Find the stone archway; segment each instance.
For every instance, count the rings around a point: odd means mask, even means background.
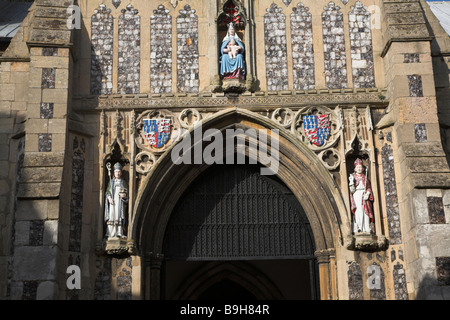
[[[200,268],[194,273],[189,276],[175,294],[174,299],[185,300],[190,300],[208,298],[207,295],[210,289],[220,285],[222,289],[224,283],[228,284],[235,289],[244,291],[243,296],[247,299],[270,300],[277,300],[282,299],[282,295],[274,283],[258,270],[250,265],[242,262],[238,263],[220,262],[211,262]]]
[[[223,131],[230,128],[241,128],[245,130],[252,128],[272,130],[276,128],[279,132],[279,166],[277,176],[292,192],[305,211],[313,232],[316,251],[315,255],[319,265],[319,272],[321,299],[331,299],[335,297],[335,268],[333,263],[335,247],[343,242],[343,235],[348,233],[350,229],[350,224],[345,213],[345,205],[339,190],[324,167],[313,152],[286,130],[265,117],[247,110],[237,109],[229,109],[217,113],[202,123],[202,131],[215,127]],[[144,180],[136,201],[135,211],[131,223],[131,233],[136,242],[138,250],[146,263],[143,276],[144,282],[144,296],[148,299],[160,299],[160,273],[161,269],[164,235],[175,205],[188,187],[202,172],[208,168],[207,164],[195,165],[177,165],[172,162],[169,149],[161,157],[150,173]],[[247,156],[253,152],[251,144],[245,152]],[[265,146],[270,149],[270,145]]]

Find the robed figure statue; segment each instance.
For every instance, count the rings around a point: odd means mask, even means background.
[[[350,174],[349,181],[351,204],[351,209],[354,218],[353,231],[355,233],[363,232],[366,233],[371,233],[370,223],[373,223],[373,210],[372,201],[374,200],[371,187],[370,181],[364,173],[364,168],[361,160],[357,159],[354,164],[355,166],[354,173]]]
[[[243,80],[245,75],[244,48],[242,41],[236,33],[235,28],[233,23],[229,23],[228,28],[227,34],[223,39],[220,51],[221,55],[221,65],[220,72],[222,79],[239,79]]]
[[[123,236],[123,224],[125,217],[128,200],[128,185],[122,176],[122,167],[119,162],[114,165],[114,177],[111,178],[106,190],[105,213],[104,218],[107,226],[106,237],[108,238],[119,237],[119,238]]]

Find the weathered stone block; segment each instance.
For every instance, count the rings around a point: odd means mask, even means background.
[[[54,152],[46,154],[34,152],[26,152],[24,160],[24,167],[58,167],[58,166],[62,167],[64,163],[64,153],[60,152]]]
[[[63,168],[61,167],[24,167],[22,171],[21,179],[21,183],[40,182],[59,182],[62,180],[62,176]]]
[[[58,249],[55,245],[50,247],[45,246],[35,247],[26,246],[15,248],[15,252],[13,266],[13,279],[24,281],[39,280],[54,280],[56,275],[56,256]]]
[[[55,298],[57,287],[56,283],[52,281],[45,281],[38,284],[36,295],[36,300],[54,300]]]
[[[25,220],[23,221],[36,220],[46,220],[48,217],[48,200],[22,200],[17,202],[16,220],[18,221]]]
[[[19,185],[18,199],[26,199],[47,198],[55,198],[59,197],[61,187],[61,183],[24,183]]]
[[[58,220],[49,220],[44,222],[44,224],[43,245],[54,245],[58,243]]]

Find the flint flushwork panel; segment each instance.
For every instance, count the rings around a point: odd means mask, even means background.
[[[440,285],[450,286],[450,257],[436,257],[436,267],[437,279]]]
[[[269,91],[273,91],[288,90],[288,75],[287,52],[286,29],[286,19],[282,9],[273,4],[267,9],[267,13],[264,16],[265,53],[266,57],[266,67],[267,89]]]
[[[40,110],[40,118],[43,119],[49,119],[53,118],[54,103],[41,103]]]
[[[107,257],[103,259],[97,258],[96,263],[96,276],[94,286],[94,300],[109,300],[111,296],[111,290],[112,268],[112,257]]]
[[[197,93],[199,90],[199,61],[198,38],[198,18],[195,13],[196,11],[190,8],[190,6],[186,5],[183,10],[180,10],[180,14],[177,18],[177,80],[177,87],[179,92],[192,93]]]
[[[346,53],[345,48],[344,25],[343,14],[340,10],[340,7],[335,5],[334,2],[330,2],[328,6],[323,9],[325,10],[322,14],[322,22],[325,69],[325,76],[326,84],[329,89],[339,89],[348,87],[347,86]]]
[[[293,12],[291,15],[291,35],[292,47],[293,69],[294,90],[309,90],[315,88],[314,51],[313,46],[312,15],[309,11],[309,8],[304,6],[301,2],[297,6],[293,8]]]
[[[445,224],[446,222],[444,208],[443,200],[442,197],[427,197],[427,204],[428,208],[429,220],[430,224]]]
[[[151,93],[168,93],[172,92],[172,17],[168,14],[170,10],[166,10],[164,6],[160,5],[157,10],[154,11],[150,21],[151,26],[150,47],[150,71]]]
[[[382,156],[383,176],[385,192],[386,206],[387,213],[389,234],[389,238],[390,244],[399,244],[403,241],[401,239],[400,218],[398,204],[398,198],[396,182],[396,178],[394,166],[394,159],[393,150],[391,146],[386,143],[382,148]]]
[[[56,76],[56,69],[54,68],[43,68],[42,71],[42,76],[41,87],[44,88],[48,88],[52,89],[55,88]]]
[[[423,143],[427,142],[427,133],[426,124],[424,123],[414,124],[415,138],[415,142],[419,143]]]
[[[351,49],[352,67],[353,83],[355,88],[371,88],[375,87],[372,38],[371,27],[371,15],[359,0],[357,1],[349,14],[349,24]]]
[[[370,275],[369,273],[369,277],[368,282],[370,282],[372,286],[373,287],[369,287],[370,291],[370,300],[386,300],[386,295],[385,276],[383,271],[380,265],[374,262],[372,266],[374,267],[374,269]],[[374,271],[374,270],[378,270],[379,271]]]
[[[423,97],[423,90],[422,77],[419,75],[408,75],[408,80],[410,96],[413,97]]]
[[[125,259],[117,259],[116,262],[119,266],[117,272],[115,276],[117,280],[117,300],[132,300],[132,268],[131,257],[129,257]]]
[[[113,65],[113,44],[114,40],[113,29],[114,21],[109,9],[104,6],[100,6],[100,8],[94,11],[94,14],[91,18],[91,89],[91,94],[111,94],[113,85],[112,83]]]
[[[358,262],[355,261],[350,264],[347,272],[348,276],[349,299],[350,300],[362,300],[364,299],[363,290],[363,281],[362,274],[360,266]]]
[[[39,134],[38,137],[38,151],[41,152],[51,152],[52,150],[52,134]]]
[[[396,299],[397,300],[408,300],[409,298],[407,288],[406,277],[404,268],[402,264],[398,263],[394,266],[393,274],[395,295]]]
[[[127,94],[134,94],[140,92],[140,18],[138,14],[138,10],[134,9],[131,5],[128,5],[126,10],[122,9],[122,14],[119,18],[118,55],[118,93]]]
[[[404,63],[420,63],[420,55],[416,53],[411,53],[413,54],[407,53],[405,53],[404,56]]]
[[[72,167],[72,186],[70,208],[70,221],[69,244],[69,251],[80,252],[81,248],[82,215],[83,203],[84,172],[84,167],[85,159],[83,151],[84,145],[84,138],[80,143],[75,136],[73,143],[74,154],[73,152]]]

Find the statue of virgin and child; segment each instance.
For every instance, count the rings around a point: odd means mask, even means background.
[[[228,26],[227,34],[223,39],[220,51],[221,56],[221,60],[220,73],[222,79],[238,79],[243,80],[245,76],[244,48],[242,41],[236,33],[234,24],[231,22]]]

